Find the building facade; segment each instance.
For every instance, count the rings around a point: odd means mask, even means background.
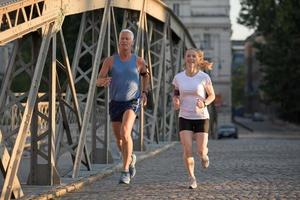
[[[231,41],[232,47],[232,71],[231,75],[232,79],[232,97],[233,117],[238,116],[244,116],[245,106],[245,85],[246,79],[245,74],[245,40],[233,40]]]
[[[241,66],[239,65],[245,65],[245,41],[243,40],[233,40],[231,41],[232,45],[232,68],[236,68]]]
[[[254,33],[246,39],[245,44],[245,67],[246,65],[245,72],[246,76],[245,78],[246,82],[245,87],[246,100],[245,105],[245,112],[251,115],[256,112],[265,113],[267,114],[269,112],[265,104],[263,103],[264,95],[260,87],[263,78],[262,75],[261,70],[262,70],[264,66],[257,60],[256,55],[257,51],[258,51],[255,47],[254,43],[264,43],[264,39],[261,35]]]
[[[214,86],[216,95],[216,99],[215,103],[217,107],[219,123],[226,123],[231,121],[231,108],[232,104],[231,95],[231,61],[232,59],[231,42],[230,38],[232,33],[229,13],[230,11],[230,7],[229,0],[209,0],[211,1],[203,0],[165,0],[165,2],[182,21],[188,29],[198,48],[204,50],[206,59],[207,59],[214,63],[213,69],[210,73]]]

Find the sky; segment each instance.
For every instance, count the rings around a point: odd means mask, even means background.
[[[231,4],[230,13],[230,17],[232,25],[232,28],[233,32],[231,38],[233,40],[243,40],[247,38],[247,37],[253,33],[253,30],[250,30],[246,27],[237,23],[237,18],[239,14],[239,11],[241,7],[240,2],[240,0],[230,0],[230,6]]]

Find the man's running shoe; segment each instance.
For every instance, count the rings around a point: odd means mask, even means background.
[[[135,164],[136,162],[136,155],[134,154],[132,154],[131,158],[132,158],[131,162],[129,166],[130,179],[131,178],[133,178],[135,176],[136,172]]]
[[[131,180],[130,175],[130,173],[128,172],[122,171],[121,174],[119,182],[121,184],[129,184],[130,182],[130,178]]]

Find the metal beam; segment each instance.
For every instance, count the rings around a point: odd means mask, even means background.
[[[9,152],[8,151],[4,143],[2,131],[0,129],[0,160],[1,160],[0,164],[0,168],[4,178],[5,176],[6,178],[6,170],[9,164],[10,158]],[[14,198],[19,198],[23,196],[24,196],[23,190],[22,190],[20,182],[18,178],[16,176],[14,183],[13,182],[14,188],[12,194]]]
[[[153,117],[151,120],[150,139],[151,142],[153,142],[155,133],[156,132],[156,128],[158,121],[157,117],[158,115],[158,108],[159,104],[158,103],[160,98],[160,94],[162,75],[163,67],[165,56],[166,42],[167,38],[166,37],[169,24],[165,22],[164,27],[162,35],[161,33],[162,38],[160,38],[161,42],[160,53],[159,59],[157,63],[158,67],[156,76],[157,80],[157,84],[153,87],[155,87],[155,91],[154,100],[155,104],[153,110]],[[155,40],[154,43],[156,42]]]
[[[58,19],[60,15],[59,14],[58,10],[47,10],[46,7],[48,0],[24,0],[15,3],[0,7],[0,21],[2,22],[0,28],[0,46],[5,44],[33,31],[34,31],[42,27],[46,24],[54,21]],[[42,5],[42,12],[39,8],[40,5]]]
[[[82,46],[84,31],[85,31],[86,17],[87,13],[83,13],[81,19],[80,27],[77,38],[77,41],[73,58],[71,70],[72,70],[72,76],[70,77],[76,78],[77,67],[79,62],[81,46]],[[57,151],[56,154],[56,160],[59,158],[59,154],[61,149],[62,141],[64,133],[64,128],[63,123],[64,123],[61,119],[59,122],[58,128],[58,132],[56,144]],[[71,99],[71,95],[70,88],[67,88],[66,95],[66,103],[69,104],[70,104]],[[72,145],[73,143],[71,137],[70,139],[70,134],[68,130],[66,133],[68,136],[69,134],[68,139],[68,145]],[[65,124],[67,121],[67,115],[65,111],[64,110],[63,118],[66,119]],[[74,97],[73,95],[73,98],[77,97],[76,93]],[[61,105],[62,109],[63,107],[65,106]],[[73,82],[75,88],[75,81],[74,83]],[[80,108],[78,108],[79,110],[80,112]]]
[[[60,183],[60,180],[57,180],[58,174],[56,168],[56,158],[55,160],[56,150],[55,144],[56,138],[56,90],[57,86],[56,82],[57,68],[57,64],[56,62],[57,58],[56,54],[57,40],[56,34],[54,34],[52,41],[52,53],[51,68],[49,76],[50,82],[51,87],[49,93],[50,93],[49,112],[49,121],[48,128],[49,126],[48,139],[48,161],[50,173],[49,176],[50,181],[50,185],[52,185],[56,183]]]
[[[6,22],[5,26],[10,27],[4,31],[0,31],[0,45],[3,45],[30,32],[34,31],[41,27],[45,24],[55,20],[59,21],[62,16],[72,15],[89,11],[93,10],[102,9],[105,7],[105,0],[91,0],[87,2],[86,0],[77,0],[75,4],[70,2],[70,0],[48,0],[24,0],[14,4],[9,4],[5,6],[0,7],[0,22],[2,22],[1,26],[4,27],[3,18],[8,15],[8,10],[10,11],[14,10],[20,14],[25,20],[27,17],[27,21],[19,24],[15,24],[16,26],[8,25],[12,23],[10,19]],[[193,42],[192,38],[187,30],[182,23],[172,11],[172,10],[165,5],[162,1],[158,0],[148,0],[146,4],[146,12],[147,14],[164,23],[166,22],[167,18],[167,14],[171,16],[171,21],[170,26],[173,31],[182,39],[185,34],[187,37],[185,46],[189,47],[195,47],[195,43]],[[126,1],[122,0],[114,0],[111,6],[118,8],[134,10],[138,11],[142,8],[143,1],[137,0]],[[43,11],[36,18],[32,18],[32,12],[28,17],[24,11],[24,7],[30,5],[34,6],[36,1],[43,2],[45,6]],[[15,15],[13,19],[16,17]]]
[[[38,90],[40,83],[45,62],[53,29],[53,22],[45,28],[45,32],[43,36],[43,39],[38,59],[35,72],[32,81],[32,85],[31,85],[24,113],[18,134],[16,140],[11,156],[11,160],[7,169],[7,175],[4,182],[2,191],[0,199],[3,200],[9,200],[11,196],[12,192],[15,188],[13,184],[16,178],[16,176],[19,166],[20,161],[24,148],[26,136],[29,129],[29,125],[31,120],[32,114],[34,107]]]
[[[49,133],[45,132],[36,135],[36,142],[43,140],[48,136],[48,155],[36,147],[36,154],[48,160],[49,166],[55,166],[60,155],[66,152],[71,154],[73,161],[73,178],[78,176],[81,162],[90,170],[91,166],[87,149],[91,143],[87,139],[87,131],[92,122],[94,138],[92,150],[96,150],[100,142],[103,147],[107,162],[109,155],[110,138],[109,140],[108,90],[101,90],[95,97],[96,89],[95,82],[103,56],[111,55],[111,47],[117,50],[118,36],[113,7],[124,12],[124,28],[130,27],[136,34],[135,52],[147,61],[150,73],[151,91],[150,105],[141,111],[139,130],[139,140],[140,150],[143,150],[143,141],[154,142],[155,136],[157,141],[161,138],[159,134],[163,133],[162,139],[171,141],[174,128],[175,113],[169,101],[171,88],[171,80],[181,65],[184,48],[193,46],[193,41],[184,27],[177,19],[169,8],[167,8],[160,0],[132,0],[128,1],[120,0],[109,1],[99,0],[76,0],[76,5],[69,0],[48,0],[44,1],[46,6],[42,10],[37,9],[34,15],[34,2],[42,2],[42,0],[24,0],[19,2],[33,3],[28,12],[23,5],[19,4],[10,5],[11,11],[15,12],[13,17],[8,17],[8,12],[0,13],[0,27],[8,26],[4,31],[0,29],[0,40],[5,39],[2,34],[7,34],[6,38],[16,39],[36,29],[34,27],[43,26],[49,20],[58,20],[56,27],[60,30],[63,17],[67,15],[84,12],[82,18],[73,59],[72,72],[62,31],[60,31],[61,50],[64,62],[56,61],[53,45],[52,72],[51,81],[52,89],[42,97],[37,96],[38,86],[42,80],[46,81],[42,75],[45,59],[45,55],[48,49],[50,38],[44,36],[43,42],[35,68],[31,66],[34,61],[26,62],[21,60],[21,66],[13,73],[18,50],[16,45],[6,76],[16,76],[25,72],[32,76],[32,86],[29,93],[19,96],[14,95],[10,89],[11,79],[5,79],[0,96],[1,113],[8,98],[12,99],[5,106],[18,106],[17,112],[23,113],[21,125],[15,124],[13,130],[5,135],[14,142],[15,133],[18,133],[9,165],[10,169],[10,175],[6,177],[2,194],[6,198],[14,192],[9,188],[17,179],[16,174],[19,166],[20,158],[24,148],[25,138],[30,122],[37,127],[38,119],[49,120]],[[33,117],[33,108],[40,101],[45,100],[46,96],[50,98],[49,117],[45,114],[36,109],[36,119],[29,120]],[[54,77],[57,66],[65,70],[68,78],[66,85],[60,84],[57,72]],[[62,122],[57,129],[55,120],[56,94],[59,105]],[[90,123],[91,110],[101,111],[105,109],[104,118],[100,121],[95,117]],[[81,94],[74,88],[83,83],[89,87],[88,93]],[[97,123],[105,125],[105,135],[97,135]],[[82,59],[91,59],[92,67],[88,68],[81,63]],[[81,135],[75,135],[71,129],[74,122]],[[92,22],[89,13],[85,13],[88,9],[92,11],[95,18]],[[13,19],[19,19],[23,16],[25,22],[19,23]],[[21,29],[15,34],[6,32],[14,29]],[[26,108],[22,104],[23,98],[28,98]],[[65,130],[68,144],[64,144],[63,137]],[[80,114],[80,107],[85,109],[83,119]],[[92,34],[95,38],[99,33],[98,40],[90,41]],[[56,17],[42,19],[51,13]],[[29,24],[35,20],[41,25]],[[115,39],[109,34],[112,29]],[[107,38],[107,50],[106,45],[104,38]],[[85,161],[81,158],[84,152]],[[68,85],[66,97],[64,93],[66,89]],[[53,179],[54,171],[50,171]],[[7,22],[1,20],[10,18]],[[58,130],[58,136],[53,135]],[[50,35],[56,31],[49,31]],[[102,16],[99,9],[104,12]],[[56,44],[54,35],[53,43]],[[74,116],[71,123],[71,115]],[[73,137],[80,140],[75,141]],[[145,131],[145,138],[142,132]],[[97,113],[93,114],[98,117]]]
[[[80,164],[84,146],[86,141],[86,135],[88,124],[90,119],[92,106],[92,102],[94,97],[96,86],[96,80],[100,65],[100,59],[95,59],[95,61],[93,64],[92,71],[92,75],[90,81],[90,85],[88,93],[88,96],[85,109],[82,127],[80,134],[79,140],[79,144],[77,148],[75,161],[73,169],[73,173],[72,176],[73,178],[78,177],[80,166]],[[111,4],[111,0],[108,0],[105,7],[101,25],[100,32],[98,40],[97,48],[95,57],[100,58],[103,48],[104,39],[106,31],[108,14],[108,10],[110,9]]]
[[[17,54],[19,50],[19,41],[15,41],[14,44],[12,54],[9,61],[8,66],[5,68],[7,69],[4,77],[4,81],[2,85],[1,84],[0,103],[0,113],[4,107],[4,106],[9,88],[12,80],[12,76],[15,66],[15,62]]]

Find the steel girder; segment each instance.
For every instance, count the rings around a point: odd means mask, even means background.
[[[46,3],[47,5],[51,2],[48,0],[24,0],[20,1],[11,1],[6,4],[0,6],[0,46],[6,43],[14,40],[25,35],[42,27],[46,24],[57,19],[60,13],[54,9],[47,9]]]
[[[42,79],[42,75],[50,42],[54,29],[53,30],[54,23],[49,23],[51,24],[46,25],[44,29],[42,42],[34,70],[33,77],[32,75],[32,80],[27,99],[25,106],[24,113],[21,120],[20,126],[17,131],[17,133],[13,147],[11,152],[10,161],[5,171],[5,177],[1,195],[1,199],[10,199],[11,195],[14,190],[22,190],[19,186],[15,184],[17,179],[17,174],[22,154],[25,146],[26,138],[30,128],[31,120],[32,119],[34,110],[36,106],[37,98],[40,84]],[[10,89],[8,85],[4,86]],[[0,98],[4,100],[6,98]],[[13,78],[11,77],[5,77],[8,78]],[[9,82],[8,80],[4,82]],[[14,70],[10,70],[11,72]]]
[[[142,109],[134,128],[135,150],[144,150],[147,146],[143,143],[150,143],[161,141],[170,141],[176,137],[176,113],[171,106],[172,88],[171,81],[182,64],[184,49],[194,46],[190,36],[184,27],[167,7],[159,1],[153,0],[135,1],[95,1],[87,6],[83,1],[77,0],[77,6],[65,0],[57,1],[55,8],[60,12],[54,12],[53,4],[46,0],[26,0],[0,7],[0,45],[14,40],[14,49],[1,87],[0,100],[0,112],[3,117],[13,110],[19,115],[13,118],[14,126],[4,130],[2,126],[1,141],[1,165],[2,173],[5,177],[4,184],[1,195],[1,199],[10,199],[11,195],[17,198],[22,196],[23,192],[17,174],[24,149],[31,151],[31,169],[28,179],[28,183],[35,184],[54,184],[59,183],[62,173],[58,166],[68,153],[70,159],[69,166],[73,169],[72,178],[79,176],[81,162],[89,171],[92,167],[90,157],[93,163],[107,163],[112,162],[110,142],[110,128],[108,113],[108,89],[96,89],[95,81],[104,57],[108,56],[118,50],[118,34],[121,26],[132,30],[136,36],[134,52],[146,60],[151,75],[149,99],[148,106]],[[72,64],[70,64],[65,40],[61,24],[65,16],[82,12],[81,22],[78,33]],[[17,80],[21,73],[26,73],[32,87],[16,95],[11,87],[13,80]],[[31,50],[31,58],[22,58],[22,51],[28,51],[28,45]],[[49,84],[48,90],[39,95],[40,87]],[[45,179],[38,178],[41,171],[48,173]],[[79,85],[86,85],[88,90],[84,92],[79,89]],[[42,102],[48,102],[46,107],[41,108]],[[33,19],[39,22],[33,24]],[[21,21],[20,14],[25,20]],[[47,54],[51,55],[47,61]],[[23,35],[22,39],[15,40]],[[61,47],[58,53],[57,46]],[[28,34],[35,30],[39,31]]]
[[[104,8],[106,0],[88,0],[90,1],[82,0],[59,0],[9,0],[4,4],[0,4],[0,45],[3,45],[7,43],[23,36],[44,26],[44,23],[49,23],[50,21],[57,20],[61,22],[64,16],[72,15],[76,14]],[[185,44],[188,47],[194,47],[195,45],[187,30],[181,22],[175,15],[170,8],[169,8],[160,0],[132,0],[128,1],[120,0],[112,0],[111,7],[140,11],[143,6],[145,12],[150,16],[164,23],[167,19],[167,15],[170,15],[170,24],[172,31],[176,33],[181,39],[186,37]]]
[[[136,125],[134,132],[138,140],[138,148],[140,151],[143,145],[144,139],[148,142],[154,142],[154,136],[158,140],[170,141],[173,129],[174,119],[174,112],[171,108],[170,99],[172,93],[171,80],[174,75],[179,69],[178,67],[173,68],[171,62],[178,64],[184,52],[179,50],[184,48],[184,41],[177,40],[177,43],[172,44],[172,34],[169,23],[158,23],[155,19],[147,20],[147,15],[135,11],[125,10],[123,16],[122,28],[128,28],[134,31],[136,36],[135,52],[145,58],[151,72],[151,91],[150,95],[152,102],[150,107],[144,110],[145,115],[141,114],[139,120]],[[102,14],[102,20],[106,18],[110,25],[105,28],[94,22],[95,17],[98,14],[94,12],[83,15],[76,48],[76,54],[73,67],[75,74],[75,84],[84,84],[81,82],[85,82],[91,86],[95,81],[95,71],[98,71],[104,56],[108,56],[110,51],[110,46],[117,51],[117,33],[114,12],[114,7],[109,7],[107,11]],[[78,141],[84,143],[87,137],[88,127],[97,127],[92,129],[92,157],[102,163],[108,162],[109,158],[109,154],[108,146],[109,142],[108,137],[108,116],[103,116],[103,104],[106,109],[108,106],[108,99],[103,90],[96,94],[96,104],[93,95],[97,88],[93,88],[91,94],[81,94],[85,97],[81,103],[85,105],[85,114],[86,120],[83,120],[84,129],[81,130],[81,139]],[[104,40],[94,40],[97,36],[100,38],[107,38],[109,45],[102,44],[102,49],[106,48],[102,56],[96,54],[94,45],[98,44],[97,50],[100,42]],[[97,132],[99,125],[92,123],[92,117],[101,116],[106,128],[104,134]],[[73,170],[73,177],[78,177],[79,165],[82,150],[77,150],[78,159],[75,163]],[[79,63],[88,55],[92,64],[93,62],[93,68],[87,68],[83,69]],[[144,138],[142,131],[146,130],[147,136]],[[88,42],[88,38],[92,38],[93,42]],[[165,134],[162,136],[158,135],[161,131]],[[100,158],[96,157],[104,154],[107,155]],[[161,77],[164,73],[164,79]],[[158,113],[166,113],[161,115]],[[97,122],[101,121],[98,118]],[[88,75],[92,73],[91,77]]]

